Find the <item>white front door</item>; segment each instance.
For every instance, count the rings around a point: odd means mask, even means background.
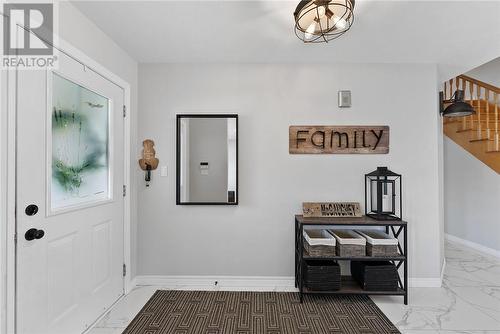
[[[16,308],[17,334],[51,333],[81,333],[90,325],[124,293],[123,276],[124,250],[123,240],[124,226],[123,214],[124,154],[123,90],[105,78],[60,51],[58,56],[59,66],[57,70],[18,70],[17,75],[17,189]]]

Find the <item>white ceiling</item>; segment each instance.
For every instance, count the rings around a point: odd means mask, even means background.
[[[453,68],[468,69],[500,56],[500,1],[356,1],[354,25],[350,31],[339,39],[326,44],[306,45],[296,38],[293,29],[294,23],[292,14],[298,1],[274,1],[76,1],[72,3],[140,63],[163,62],[229,62],[233,63],[306,62],[436,63],[446,71]]]

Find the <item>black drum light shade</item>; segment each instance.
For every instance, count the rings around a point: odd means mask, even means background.
[[[475,112],[474,108],[468,103],[464,102],[464,90],[456,90],[451,100],[444,100],[444,96],[443,92],[440,92],[440,112],[443,117],[459,117],[468,116],[474,114]],[[449,104],[445,109],[444,104],[449,102]]]
[[[442,114],[445,117],[459,117],[468,116],[474,114],[475,112],[472,106],[469,104],[465,102],[454,102],[445,109]]]
[[[303,0],[298,4],[294,13],[295,23],[295,33],[297,37],[306,43],[318,43],[327,42],[339,37],[348,31],[351,27],[354,21],[354,12],[353,14],[355,0]]]

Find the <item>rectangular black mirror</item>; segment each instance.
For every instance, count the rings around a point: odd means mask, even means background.
[[[238,205],[238,116],[234,114],[184,114],[177,115],[176,184],[176,205]]]

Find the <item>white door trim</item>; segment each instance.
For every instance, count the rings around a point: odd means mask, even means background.
[[[6,179],[1,182],[2,186],[6,184],[6,228],[0,231],[0,246],[0,269],[2,270],[0,278],[0,295],[5,304],[0,305],[0,332],[11,334],[16,332],[15,325],[16,297],[15,293],[16,285],[15,278],[16,264],[14,236],[16,228],[15,214],[16,210],[16,128],[16,109],[15,70],[8,70],[7,78],[8,82],[6,89],[7,93],[7,127],[6,143],[1,142],[4,138],[0,138],[1,147],[7,149],[2,151],[1,159],[6,162],[6,173],[1,172],[0,176],[6,175]],[[130,139],[130,101],[131,97],[130,84],[88,56],[83,52],[59,37],[54,39],[59,42],[54,47],[60,51],[65,53],[123,89],[124,93],[124,102],[127,112],[127,116],[124,120],[124,184],[128,191],[130,187],[131,164]],[[128,293],[132,287],[130,274],[131,260],[131,239],[130,232],[131,206],[129,190],[124,200],[124,261],[127,271],[124,281],[124,294]],[[2,107],[6,104],[0,101]]]

